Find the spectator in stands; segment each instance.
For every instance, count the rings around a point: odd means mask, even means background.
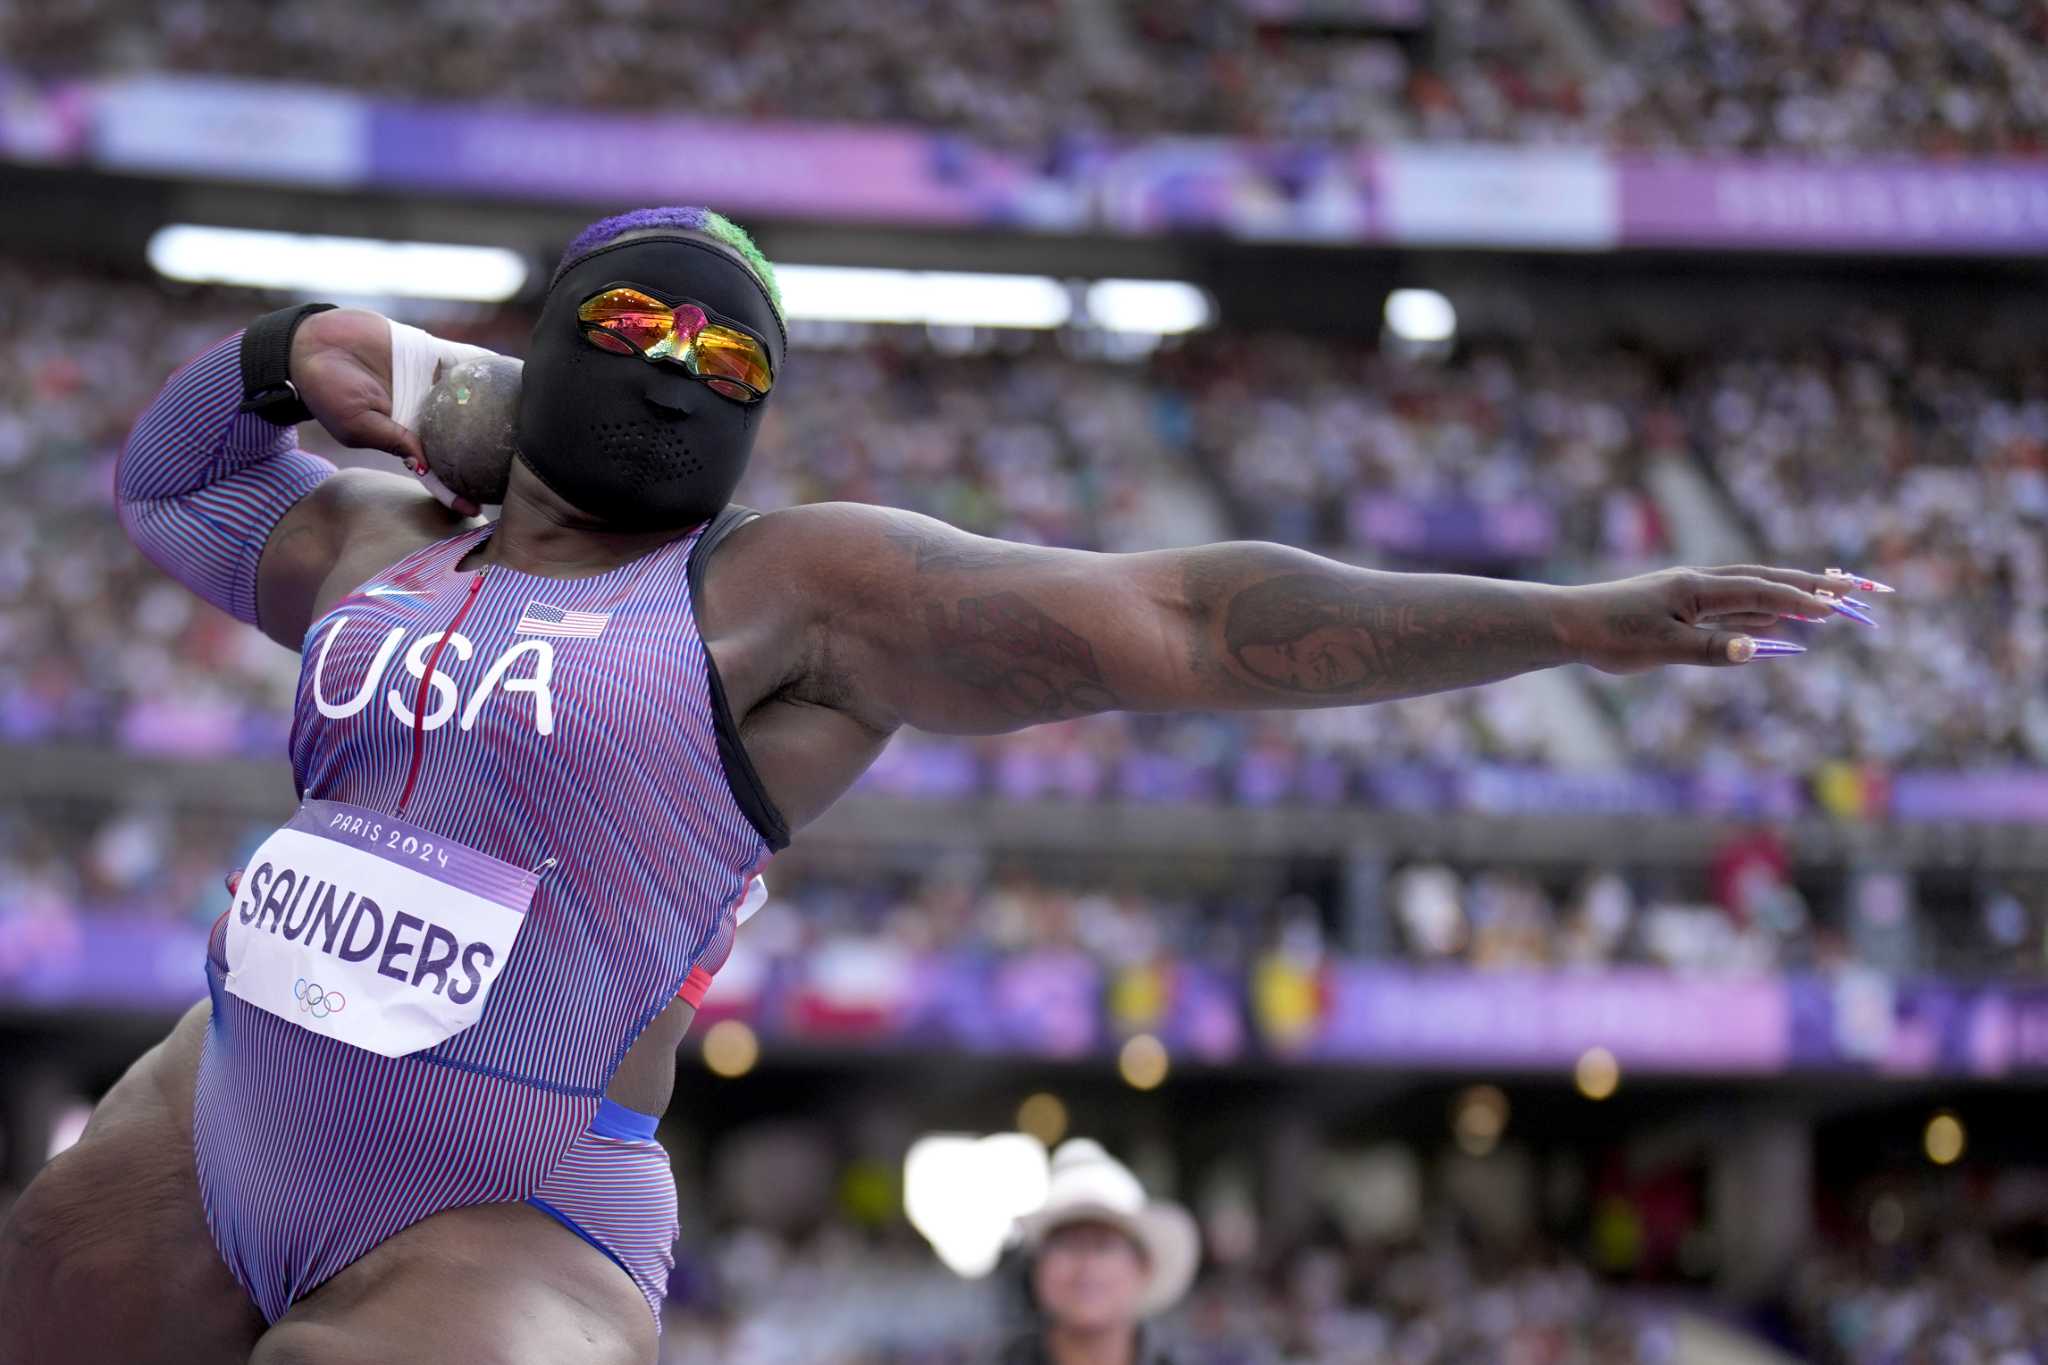
[[[1053,1155],[1050,1192],[1045,1207],[1019,1221],[1032,1258],[1031,1287],[1042,1321],[1038,1329],[1003,1352],[1000,1365],[1172,1365],[1174,1359],[1141,1327],[1144,1320],[1169,1308],[1188,1292],[1200,1259],[1200,1235],[1192,1215],[1178,1205],[1150,1201],[1134,1174],[1091,1139],[1064,1142]]]

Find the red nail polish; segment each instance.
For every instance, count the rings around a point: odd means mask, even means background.
[[[1895,593],[1896,589],[1889,586],[1839,568],[1830,567],[1826,572],[1827,576],[1845,580],[1861,591],[1885,594]]]

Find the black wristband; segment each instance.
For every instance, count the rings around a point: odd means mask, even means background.
[[[280,426],[295,425],[312,417],[289,378],[289,365],[293,335],[306,316],[338,307],[329,303],[309,303],[277,310],[258,317],[245,328],[240,349],[240,366],[245,394],[236,411],[256,414]]]

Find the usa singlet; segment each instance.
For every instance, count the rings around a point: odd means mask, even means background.
[[[194,1139],[207,1217],[221,1255],[269,1320],[382,1241],[425,1216],[460,1205],[531,1200],[591,1236],[567,1215],[585,1150],[635,1141],[598,1114],[605,1086],[636,1037],[679,994],[694,1000],[730,949],[738,910],[787,831],[749,766],[694,619],[693,598],[707,546],[749,514],[733,508],[714,522],[603,574],[567,581],[459,563],[494,532],[489,525],[423,548],[352,591],[311,625],[304,642],[290,749],[305,836],[353,839],[349,857],[428,862],[436,839],[480,856],[477,894],[499,896],[517,931],[491,941],[411,915],[287,883],[285,869],[252,867],[212,939],[207,966],[213,1013],[199,1076]],[[430,1046],[387,1056],[331,1032],[351,1008],[404,1012],[409,991],[423,1002],[474,1001],[476,1012]],[[237,933],[295,937],[305,965],[289,1000],[259,1009],[229,985],[228,929],[239,915]],[[323,961],[378,974],[378,997],[357,1000],[316,978]],[[648,1120],[640,1151],[655,1185],[667,1178]]]

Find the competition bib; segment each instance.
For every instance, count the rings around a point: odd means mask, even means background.
[[[386,1056],[401,1056],[433,1046],[477,1023],[492,985],[505,964],[534,893],[538,875],[442,838],[410,822],[346,803],[310,800],[249,859],[227,921],[225,989],[242,1000],[302,1027]]]

